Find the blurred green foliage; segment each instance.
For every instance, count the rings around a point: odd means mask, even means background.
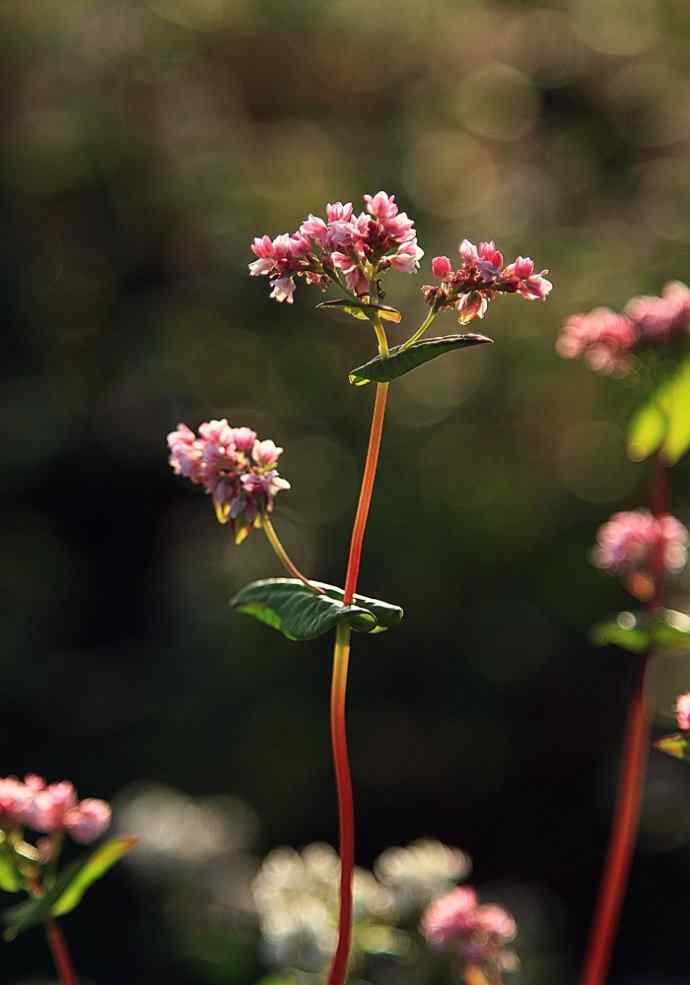
[[[276,526],[301,569],[341,585],[372,394],[347,385],[347,371],[376,354],[366,325],[312,311],[319,292],[301,290],[292,308],[269,301],[265,282],[247,278],[251,236],[292,230],[307,213],[384,188],[415,218],[426,260],[422,277],[389,276],[386,299],[405,313],[391,340],[403,340],[425,312],[419,289],[434,253],[452,254],[461,238],[495,239],[508,256],[528,254],[551,271],[555,291],[545,305],[497,299],[482,327],[497,343],[432,363],[394,384],[360,586],[366,594],[395,600],[406,608],[405,631],[355,640],[349,717],[362,864],[388,845],[430,834],[473,853],[478,884],[530,887],[548,914],[531,938],[519,985],[566,981],[578,966],[606,834],[627,676],[625,655],[587,646],[588,625],[626,605],[616,584],[588,564],[595,528],[612,510],[638,505],[645,495],[644,468],[626,460],[625,431],[637,398],[631,388],[558,359],[552,346],[564,315],[690,278],[690,9],[684,0],[597,0],[436,3],[292,0],[4,0],[0,5],[3,76],[0,181],[3,223],[0,297],[4,308],[1,588],[4,773],[31,769],[76,781],[84,795],[109,796],[134,779],[169,782],[197,795],[227,791],[248,800],[261,818],[261,852],[276,844],[335,838],[336,817],[328,744],[329,655],[321,640],[297,647],[230,611],[226,600],[248,580],[281,574],[259,535],[236,549],[201,495],[168,473],[164,436],[177,423],[227,416],[234,425],[249,424],[287,448],[280,467],[294,487],[277,506]],[[659,982],[687,973],[682,906],[690,874],[690,804],[684,766],[654,754],[643,833],[614,974]],[[191,961],[153,894],[115,872],[65,924],[85,980],[112,983],[217,981],[202,960]],[[674,694],[688,687],[690,668],[677,658],[657,664],[657,705],[668,726]],[[4,981],[49,971],[49,959],[21,940],[3,949]],[[226,981],[247,985],[257,972],[240,943],[229,941]],[[676,512],[687,522],[690,493],[686,461],[673,471]],[[687,576],[670,604],[687,607]],[[435,325],[453,332],[450,314]]]

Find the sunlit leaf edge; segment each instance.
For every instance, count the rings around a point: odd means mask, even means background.
[[[386,356],[379,355],[351,371],[347,377],[352,385],[361,386],[371,382],[389,382],[406,374],[419,366],[448,352],[471,346],[494,343],[491,338],[478,334],[466,333],[422,340],[406,348],[401,346],[393,347]]]
[[[279,631],[291,641],[306,641],[323,635],[342,622],[348,623],[354,631],[372,634],[382,632],[399,624],[403,616],[402,607],[357,594],[353,605],[344,606],[341,601],[343,590],[336,586],[314,581],[313,584],[321,588],[324,594],[312,593],[297,579],[273,578],[253,582],[241,589],[229,602],[233,608]]]

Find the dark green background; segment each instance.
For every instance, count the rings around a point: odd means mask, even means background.
[[[229,611],[226,600],[247,580],[281,573],[260,534],[236,549],[199,491],[174,478],[166,465],[165,433],[177,424],[224,416],[285,446],[281,469],[294,488],[279,497],[275,523],[298,564],[325,581],[341,583],[373,391],[347,386],[347,371],[375,353],[367,325],[312,311],[319,292],[301,289],[292,308],[269,301],[265,281],[247,277],[251,236],[293,230],[307,213],[384,188],[415,218],[425,256],[420,277],[389,276],[386,300],[405,310],[397,342],[424,316],[420,287],[435,253],[453,254],[460,239],[495,239],[509,257],[527,253],[553,272],[554,293],[545,305],[501,297],[480,326],[497,345],[448,355],[394,384],[360,583],[362,591],[405,606],[405,626],[384,636],[354,640],[349,728],[358,814],[358,860],[367,865],[385,846],[432,834],[473,854],[476,884],[508,901],[521,893],[537,916],[519,985],[556,985],[573,980],[581,958],[608,826],[625,699],[628,657],[586,645],[589,624],[628,603],[613,581],[591,567],[588,556],[597,525],[615,510],[643,502],[646,471],[625,461],[624,430],[637,396],[632,389],[557,358],[554,344],[563,316],[690,277],[689,9],[684,0],[572,0],[571,4],[272,0],[27,0],[0,4],[2,158],[0,162],[2,350],[1,714],[3,774],[33,770],[74,780],[83,795],[111,797],[135,779],[164,781],[195,795],[226,792],[244,798],[258,812],[261,834],[255,850],[336,837],[336,813],[328,741],[329,646],[324,640],[298,646]],[[615,957],[614,982],[671,984],[688,980],[687,915],[690,878],[690,777],[682,766],[653,753],[643,833]],[[260,972],[229,960],[205,972],[151,895],[122,867],[64,924],[84,977],[105,985],[225,981],[248,985]],[[38,934],[2,947],[3,982],[51,969]],[[659,728],[669,730],[674,693],[690,686],[690,666],[677,658],[657,664],[655,692]],[[674,471],[675,512],[689,519],[688,465]],[[687,575],[673,601],[685,606]]]

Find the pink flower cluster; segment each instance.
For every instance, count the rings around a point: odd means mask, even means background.
[[[688,334],[690,330],[690,289],[680,282],[670,282],[664,288],[661,297],[641,296],[632,298],[625,307],[623,313],[617,313],[606,307],[598,307],[586,314],[576,314],[569,317],[564,324],[556,345],[558,353],[565,358],[583,357],[596,372],[621,376],[628,374],[633,366],[633,355],[639,351],[671,343]]]
[[[0,778],[0,827],[26,826],[42,833],[66,832],[78,843],[90,843],[102,835],[111,823],[111,808],[105,801],[89,798],[79,801],[73,784],[67,781],[48,784],[41,777],[31,774],[26,776],[23,782],[14,777]]]
[[[675,708],[678,728],[684,731],[690,730],[690,693],[685,693],[677,697]]]
[[[418,245],[413,221],[403,212],[399,212],[394,196],[381,191],[374,195],[364,195],[366,211],[355,215],[352,203],[329,203],[326,207],[326,219],[310,214],[295,233],[278,235],[274,240],[266,235],[254,239],[250,249],[258,259],[249,264],[250,276],[268,276],[272,285],[271,297],[278,301],[292,303],[296,277],[303,277],[307,283],[326,288],[329,282],[345,284],[350,291],[362,296],[370,294],[372,282],[390,268],[406,273],[417,272],[423,252]]]
[[[515,921],[511,915],[500,906],[491,904],[478,904],[477,894],[471,887],[459,887],[431,903],[423,915],[420,924],[421,934],[433,945],[453,950],[463,962],[487,967],[496,971],[513,967],[515,959],[513,953],[505,950],[506,945],[515,938],[517,930]]]
[[[529,300],[544,300],[552,289],[552,284],[546,277],[548,269],[536,274],[532,258],[519,256],[511,263],[505,266],[503,254],[496,248],[494,241],[482,242],[477,246],[465,238],[459,246],[460,266],[456,269],[448,256],[435,256],[432,261],[432,274],[441,281],[440,286],[425,285],[422,290],[428,304],[438,310],[455,306],[459,323],[465,325],[476,317],[483,318],[490,302],[498,293],[517,293]]]
[[[247,427],[231,427],[225,418],[200,424],[198,436],[182,422],[166,437],[171,452],[169,462],[176,474],[187,477],[194,483],[203,486],[212,499],[219,523],[230,523],[236,543],[241,543],[254,526],[261,526],[261,516],[273,509],[273,499],[279,491],[289,489],[291,484],[278,475],[276,465],[283,450],[271,440],[259,440],[255,432]]]
[[[661,552],[665,570],[672,573],[681,570],[687,561],[688,530],[679,520],[668,514],[656,516],[644,509],[615,513],[597,532],[597,542],[593,554],[594,564],[610,573],[622,576],[626,581],[626,585],[635,595],[646,597],[651,593],[644,583],[653,584],[656,560]],[[639,583],[641,590],[637,589],[635,580],[630,576],[641,576]]]

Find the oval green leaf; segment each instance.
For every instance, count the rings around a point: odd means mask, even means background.
[[[690,651],[690,616],[675,610],[664,609],[658,614],[651,618],[649,622],[652,644],[666,650],[672,650],[684,652]]]
[[[483,335],[467,333],[423,340],[407,348],[401,346],[393,347],[387,356],[377,356],[361,366],[352,370],[348,377],[350,383],[357,386],[372,382],[389,382],[402,376],[419,366],[444,354],[453,350],[483,344],[491,344],[493,340]]]
[[[97,848],[83,863],[69,882],[52,907],[51,912],[53,916],[61,916],[73,910],[78,904],[86,891],[93,883],[99,879],[127,852],[136,845],[139,839],[133,836],[122,836],[108,841]]]
[[[347,606],[342,604],[343,589],[316,581],[312,583],[323,590],[323,594],[315,594],[297,579],[273,578],[254,582],[241,589],[231,600],[230,605],[241,613],[252,616],[261,622],[279,631],[290,640],[301,641],[313,639],[327,633],[340,623],[347,623],[353,630],[372,634],[382,632],[399,624],[403,616],[403,610],[398,606],[356,594],[353,605]]]
[[[690,446],[690,356],[684,360],[673,374],[658,385],[648,400],[636,413],[631,422],[628,438],[628,453],[633,460],[642,461],[660,448],[667,463],[671,466],[682,457]]]
[[[687,762],[690,761],[690,742],[685,734],[676,733],[662,738],[654,743],[655,748],[673,757]]]
[[[316,309],[330,311],[343,312],[359,320],[372,320],[377,313],[381,319],[398,324],[402,317],[400,311],[393,306],[362,302],[346,299],[336,299],[322,302],[316,305]]]
[[[596,646],[615,645],[630,652],[640,653],[650,648],[652,638],[647,619],[644,613],[634,613],[626,611],[620,613],[614,618],[593,626],[590,635],[591,640]]]

